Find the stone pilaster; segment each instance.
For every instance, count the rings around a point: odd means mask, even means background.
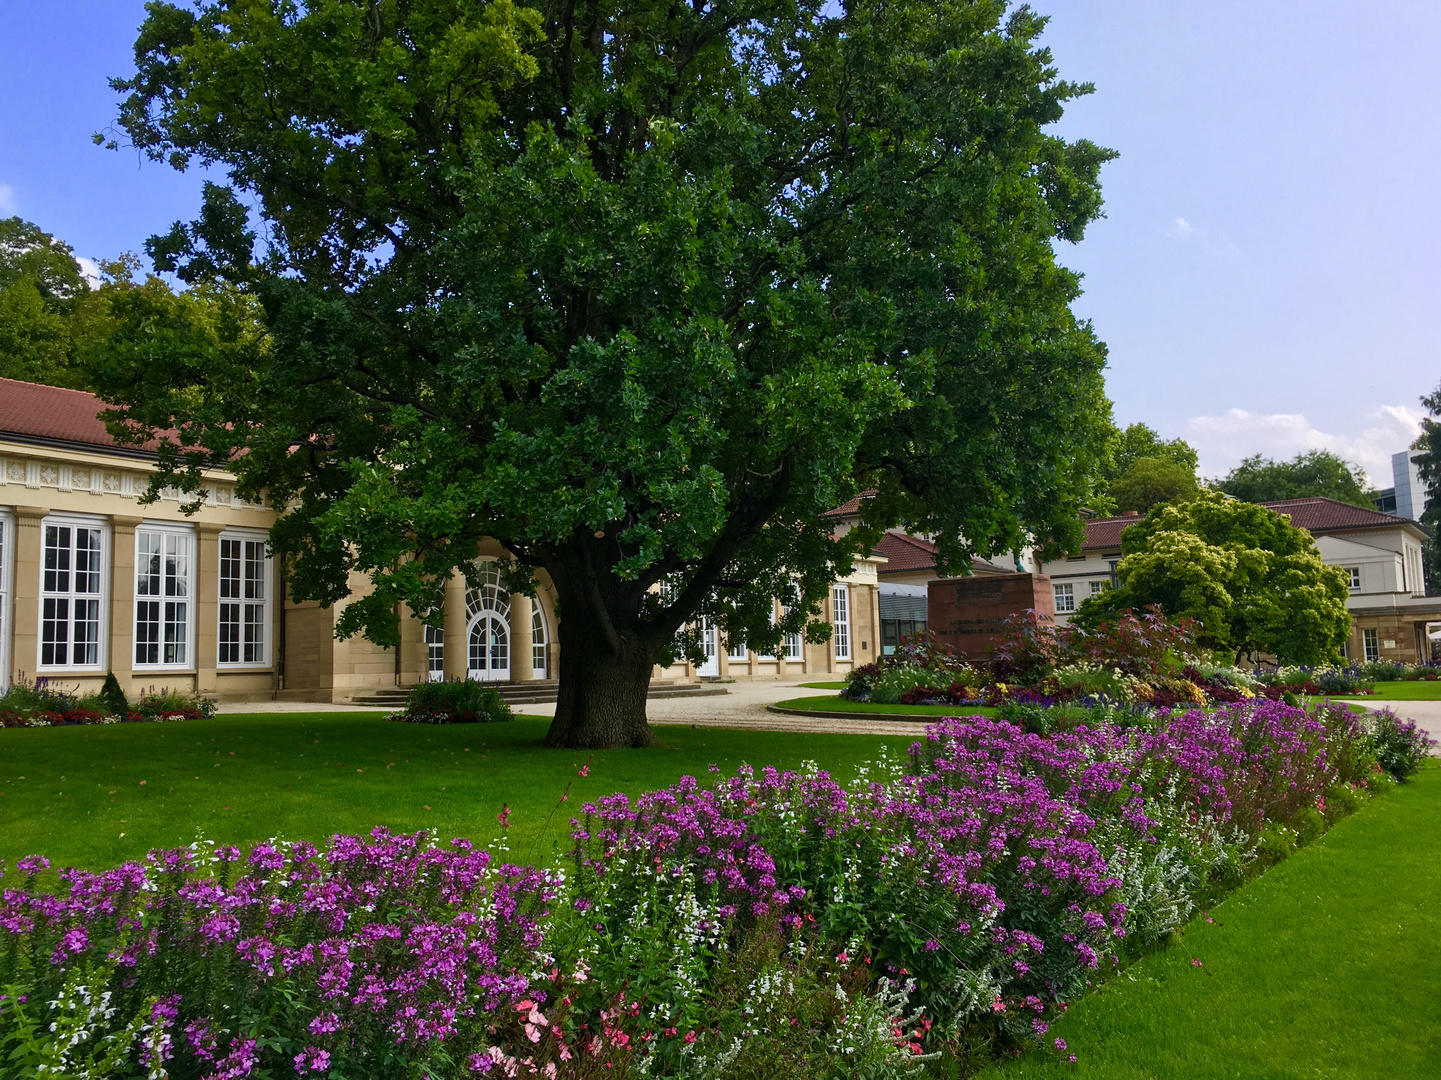
[[[196,593],[193,598],[195,617],[195,649],[194,662],[198,691],[204,693],[217,692],[219,571],[219,537],[224,528],[216,524],[200,522],[196,525],[195,578]]]
[[[12,684],[23,673],[32,678],[38,665],[39,595],[41,580],[42,532],[40,523],[46,512],[42,507],[15,506],[15,549],[13,557],[13,632],[10,657]]]
[[[111,560],[109,630],[107,662],[128,693],[135,688],[128,684],[133,677],[134,649],[135,530],[144,520],[137,516],[111,515]],[[148,674],[141,677],[149,680]]]
[[[531,681],[535,679],[532,655],[532,598],[522,593],[511,593],[510,598],[510,613],[509,620],[512,644],[511,651],[511,680],[516,681]]]
[[[465,593],[467,587],[463,576],[457,572],[447,582],[445,590],[445,622],[443,634],[444,652],[443,660],[445,677],[449,680],[461,680],[465,678],[468,666],[468,646],[466,629]]]

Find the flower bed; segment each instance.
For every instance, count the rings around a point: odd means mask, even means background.
[[[215,715],[216,703],[213,699],[187,691],[153,687],[134,702],[127,701],[113,675],[108,676],[105,687],[100,693],[81,696],[66,692],[44,677],[29,681],[22,676],[0,699],[0,728],[42,728],[55,726],[177,721],[206,718]]]
[[[1000,707],[1010,703],[1031,704],[1042,699],[1053,704],[1084,702],[1088,708],[1110,705],[1170,708],[1194,704],[1214,706],[1260,698],[1297,704],[1302,697],[1371,694],[1374,681],[1436,680],[1437,668],[1385,662],[1339,667],[1262,667],[1252,670],[1213,660],[1196,647],[1190,620],[1170,621],[1154,609],[1140,615],[1130,613],[1088,632],[1074,626],[1045,625],[1032,611],[1009,617],[989,663],[964,662],[930,632],[906,638],[894,654],[850,672],[842,696],[850,700],[886,704],[939,704]]]
[[[945,719],[902,759],[883,759],[847,789],[816,768],[691,778],[632,801],[618,794],[584,807],[569,860],[549,869],[509,865],[496,853],[426,836],[336,837],[327,850],[272,841],[242,852],[199,843],[100,874],[63,870],[58,891],[41,888],[42,859],[21,862],[26,880],[0,894],[0,1053],[16,1069],[103,1073],[185,1077],[481,1075],[742,1077],[778,1069],[791,1076],[957,1074],[972,1047],[1048,1043],[1048,1020],[1087,986],[1180,926],[1196,908],[1325,828],[1376,788],[1418,768],[1426,740],[1396,718],[1254,701],[1209,711],[1153,712],[1151,726],[1098,725],[1041,736],[1003,720]]]
[[[497,688],[472,680],[464,680],[421,683],[408,692],[405,710],[387,717],[391,721],[432,724],[489,723],[505,722],[514,719],[511,708]]]

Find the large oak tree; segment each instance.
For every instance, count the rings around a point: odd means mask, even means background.
[[[127,141],[178,168],[204,162],[229,180],[208,187],[199,218],[150,243],[158,267],[257,298],[266,333],[215,324],[170,357],[137,302],[95,373],[131,430],[176,427],[158,483],[200,488],[200,466],[232,461],[244,491],[264,491],[282,513],[271,540],[286,561],[293,597],[339,602],[352,570],[369,574],[374,591],[345,605],[336,632],[395,642],[399,602],[434,623],[447,576],[472,564],[481,537],[495,537],[514,557],[513,584],[545,569],[559,594],[560,699],[549,742],[574,746],[645,745],[648,674],[702,619],[764,651],[789,631],[828,636],[816,617],[831,582],[892,523],[936,536],[945,562],[1032,545],[1073,547],[1110,430],[1102,346],[1070,310],[1080,281],[1055,261],[1056,241],[1077,241],[1101,208],[1097,174],[1110,152],[1047,130],[1083,87],[1060,80],[1038,38],[1045,20],[996,0],[639,0],[635,3],[488,0],[211,0],[191,10],[151,2],[112,142]],[[865,490],[865,528],[836,537],[824,511]]]

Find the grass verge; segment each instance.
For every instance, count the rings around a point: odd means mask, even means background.
[[[1441,680],[1435,681],[1417,680],[1412,681],[1378,682],[1373,684],[1376,694],[1351,697],[1351,700],[1376,701],[1429,700],[1441,700]],[[1343,698],[1349,695],[1336,695]]]
[[[811,682],[796,684],[801,688],[805,688],[829,690],[844,690],[848,684],[845,681],[833,682]]]
[[[631,795],[668,785],[684,774],[703,774],[712,763],[729,772],[744,762],[788,768],[812,758],[845,782],[888,741],[886,737],[657,727],[663,748],[598,752],[586,778],[576,776],[588,753],[545,749],[540,743],[550,721],[526,716],[508,724],[433,726],[386,722],[377,714],[229,714],[193,722],[0,730],[0,862],[40,852],[56,863],[101,868],[140,856],[150,848],[186,844],[200,833],[217,842],[243,843],[275,836],[319,842],[335,832],[360,833],[381,824],[397,832],[433,827],[445,838],[462,835],[486,843],[499,832],[496,816],[503,803],[511,806],[511,859],[543,861],[568,842],[570,818],[584,802],[619,790]],[[574,781],[567,804],[558,806],[567,783]],[[912,740],[891,740],[898,752]]]
[[[1214,1078],[1427,1078],[1441,1076],[1441,868],[1441,770],[1429,764],[1415,780],[1383,795],[1192,923],[1171,944],[1080,1001],[1046,1036],[1063,1038],[1079,1059],[1073,1066],[1038,1053],[988,1072],[993,1079],[1068,1078],[1207,1080]]]

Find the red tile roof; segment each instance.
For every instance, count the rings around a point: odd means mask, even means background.
[[[884,557],[889,561],[877,569],[880,575],[924,570],[934,571],[937,547],[929,541],[900,532],[887,532],[874,550],[875,554]],[[972,559],[972,572],[977,574],[1000,573],[1008,572],[990,563],[977,559]]]
[[[1124,528],[1139,522],[1142,518],[1136,515],[1089,519],[1084,522],[1085,538],[1082,546],[1083,550],[1112,549],[1119,549],[1121,545],[1121,533]]]
[[[832,510],[827,512],[824,516],[831,517],[840,517],[857,516],[860,512],[861,503],[875,494],[875,489],[869,489]]]
[[[1260,504],[1279,513],[1289,515],[1293,525],[1313,532],[1339,530],[1391,527],[1415,523],[1410,519],[1321,497],[1264,502]]]
[[[1293,525],[1315,533],[1359,529],[1370,529],[1414,525],[1413,520],[1321,497],[1264,502],[1259,504],[1280,514],[1288,515]],[[1095,519],[1084,521],[1085,535],[1083,550],[1089,551],[1121,548],[1121,530],[1143,519],[1133,516]]]
[[[0,379],[0,439],[6,435],[19,436],[26,441],[51,441],[92,446],[112,451],[134,453],[138,450],[153,449],[153,442],[142,448],[118,446],[96,414],[108,407],[95,395],[85,392],[8,379]]]
[[[934,568],[937,547],[929,541],[901,533],[887,532],[875,549],[875,554],[885,557],[888,561],[880,572],[900,572]]]

